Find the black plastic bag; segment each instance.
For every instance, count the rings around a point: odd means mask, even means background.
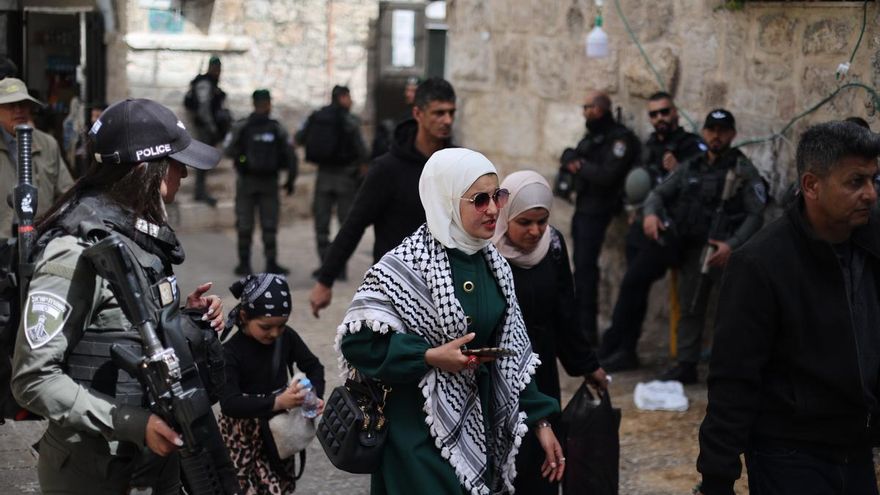
[[[619,429],[621,418],[620,408],[612,408],[609,392],[605,392],[598,404],[586,384],[582,384],[562,412],[562,442],[566,460],[566,467],[563,482],[563,493],[567,495],[614,495],[618,494],[619,478]]]

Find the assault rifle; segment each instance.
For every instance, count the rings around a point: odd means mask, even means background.
[[[110,352],[117,365],[139,380],[146,390],[150,409],[159,416],[182,436],[184,445],[180,450],[182,474],[187,493],[193,495],[216,495],[237,494],[241,491],[211,408],[210,401],[185,338],[178,327],[165,321],[161,323],[163,337],[168,345],[163,344],[156,329],[160,324],[156,314],[151,311],[152,288],[141,282],[131,253],[122,240],[112,233],[82,252],[93,264],[98,275],[106,280],[126,317],[141,334],[144,356],[137,356],[121,346],[113,345]],[[159,293],[169,294],[177,292],[167,280],[159,283]],[[170,286],[162,287],[163,282]]]
[[[724,216],[724,208],[727,201],[736,193],[738,178],[734,166],[728,170],[725,179],[721,199],[713,214],[708,236],[709,240],[716,240],[723,235],[726,230],[726,224]],[[710,266],[707,260],[715,253],[716,247],[707,241],[701,254],[701,261],[700,276],[697,287],[691,302],[690,311],[694,312],[701,307],[706,306],[711,288]]]

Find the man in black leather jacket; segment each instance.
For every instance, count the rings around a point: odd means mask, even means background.
[[[880,236],[875,181],[878,171],[880,137],[859,126],[844,122],[829,122],[812,127],[803,134],[797,150],[797,167],[802,195],[781,218],[766,227],[730,257],[722,287],[709,376],[707,413],[700,430],[700,453],[697,466],[703,477],[702,493],[733,495],[733,484],[741,474],[740,454],[745,454],[751,494],[878,494],[871,451],[875,444],[880,361]]]

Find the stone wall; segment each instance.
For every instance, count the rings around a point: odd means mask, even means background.
[[[611,41],[611,56],[606,59],[586,59],[583,41],[597,13],[593,0],[455,0],[449,4],[449,76],[460,96],[459,135],[463,144],[483,150],[503,167],[532,166],[550,176],[562,149],[574,143],[584,133],[580,106],[587,89],[601,89],[610,92],[615,105],[622,108],[624,122],[645,139],[651,130],[644,109],[647,96],[661,88],[628,34],[612,0],[604,2],[604,27]],[[766,136],[782,129],[791,118],[821,100],[838,86],[834,69],[849,58],[858,38],[862,17],[862,2],[747,2],[742,10],[721,9],[722,0],[619,0],[623,13],[678,105],[699,125],[709,109],[723,105],[736,115],[739,129],[738,141]],[[774,145],[755,145],[744,148],[774,187],[773,192],[790,179],[791,147],[799,131],[812,122],[857,115],[873,123],[878,119],[867,95],[862,89],[844,90],[841,96],[798,124]],[[869,2],[865,35],[845,82],[880,83],[880,16],[876,2]]]
[[[645,140],[651,130],[645,110],[646,97],[661,88],[626,30],[613,0],[605,0],[604,27],[610,38],[611,55],[605,59],[586,59],[584,41],[598,11],[593,0],[453,0],[448,6],[449,37],[448,74],[460,97],[457,138],[461,144],[483,151],[504,173],[531,167],[552,178],[561,150],[576,143],[585,131],[580,107],[588,89],[609,91],[615,106],[621,106],[623,121]],[[620,0],[620,7],[681,111],[699,126],[709,110],[718,106],[729,108],[738,120],[739,142],[779,132],[795,116],[823,99],[843,82],[880,83],[880,16],[876,2],[868,2],[866,32],[848,75],[840,82],[834,77],[837,65],[848,60],[860,34],[863,2],[745,2],[745,8],[733,11],[721,8],[722,0]],[[878,131],[878,116],[865,90],[849,88],[817,112],[797,122],[781,140],[743,147],[771,185],[771,192],[778,196],[794,177],[793,156],[798,134],[811,123],[854,115],[863,117]],[[622,237],[626,225],[622,218],[611,227],[602,256],[601,309],[603,323],[612,307],[624,266]],[[650,319],[655,328],[664,323],[668,295],[661,283],[654,292]],[[552,220],[567,233],[571,207],[559,201]]]
[[[124,26],[127,48],[124,72],[127,77],[128,95],[153,98],[181,111],[182,99],[190,80],[197,74],[206,70],[208,59],[213,53],[219,55],[223,63],[221,86],[228,94],[228,103],[235,116],[244,117],[251,109],[250,94],[256,88],[269,88],[273,95],[273,112],[290,127],[298,126],[310,110],[327,103],[332,85],[345,83],[351,88],[356,112],[363,112],[367,93],[367,76],[370,24],[378,15],[378,0],[219,0],[203,2],[184,2],[182,33],[164,34],[150,29],[149,11],[140,7],[138,0],[127,0]]]
[[[270,88],[273,98],[273,116],[292,132],[297,130],[311,111],[329,103],[331,88],[337,84],[350,86],[356,113],[368,117],[372,115],[371,103],[367,96],[370,84],[368,70],[374,43],[372,29],[379,12],[379,0],[212,0],[182,3],[181,18],[172,20],[170,29],[156,28],[170,17],[160,11],[160,20],[138,0],[118,3],[119,34],[108,38],[108,102],[127,97],[153,98],[171,108],[186,121],[188,116],[181,102],[192,78],[206,71],[210,55],[219,55],[223,65],[220,86],[227,94],[227,105],[236,119],[246,117],[252,110],[251,93],[258,88]],[[188,201],[194,181],[185,181],[181,199],[170,214],[176,226],[183,229],[230,227],[234,224],[233,204],[235,179],[230,160],[226,159],[208,177],[208,191],[219,200],[216,210]],[[282,219],[309,216],[316,168],[302,159],[295,193],[292,197],[282,196]],[[372,130],[369,120],[365,119],[364,132]]]

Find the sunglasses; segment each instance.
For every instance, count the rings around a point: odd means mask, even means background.
[[[591,109],[596,106],[594,105],[596,104],[584,104],[582,107],[584,111],[586,111]]]
[[[472,203],[477,211],[481,213],[486,211],[488,209],[490,201],[494,201],[496,207],[500,209],[505,206],[509,198],[510,193],[507,189],[499,188],[494,191],[491,195],[486,192],[479,192],[475,194],[470,198],[460,198]]]
[[[667,108],[656,109],[658,110],[649,111],[648,114],[650,118],[656,118],[658,115],[667,116],[671,113],[671,108],[669,107],[665,107]]]

